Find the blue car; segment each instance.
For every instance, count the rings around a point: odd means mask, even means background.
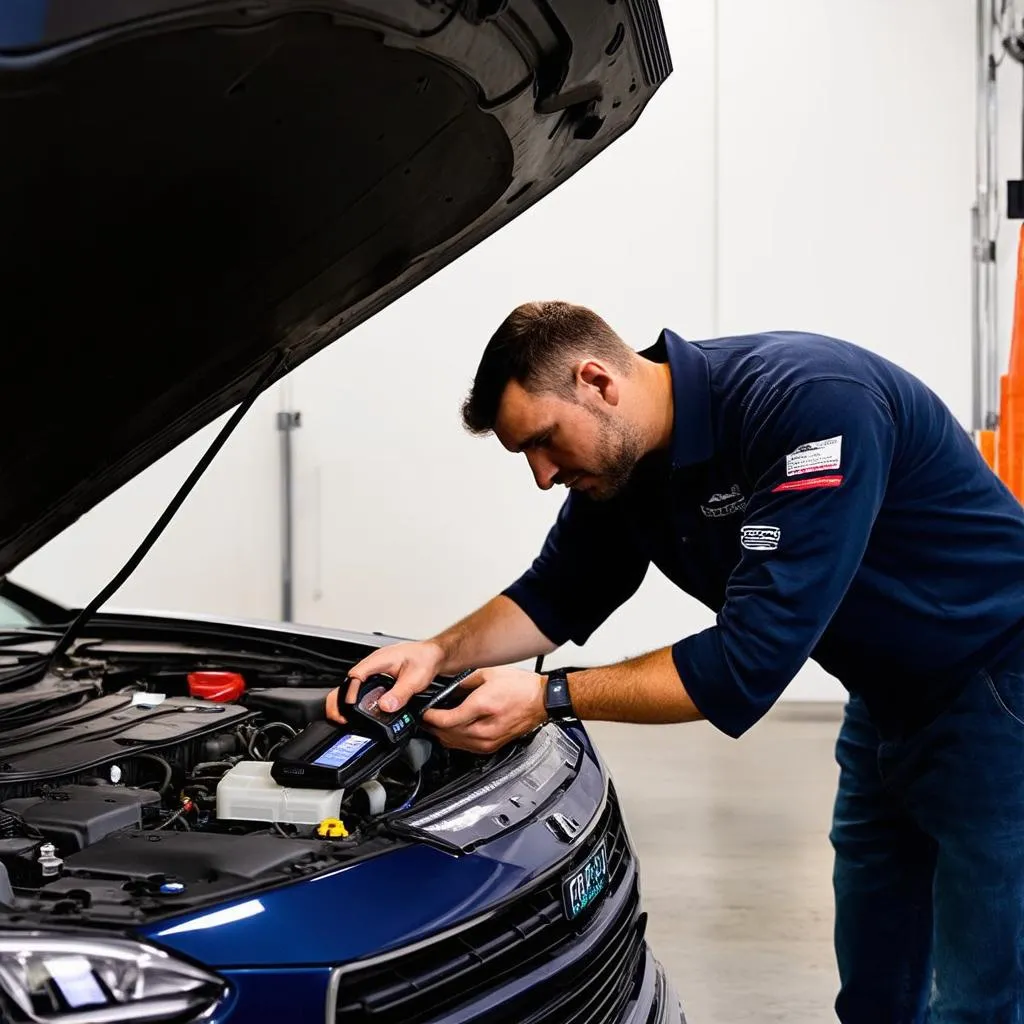
[[[282,624],[101,611],[139,563],[253,402],[270,384],[534,204],[632,126],[672,66],[655,0],[103,0],[18,0],[0,5],[1,283],[8,371],[8,429],[0,438],[0,993],[2,1024],[144,1022],[388,1024],[655,1024],[684,1020],[676,992],[647,945],[639,868],[614,785],[581,724],[547,725],[487,757],[446,750],[417,724],[427,702],[458,699],[457,680],[438,678],[398,722],[383,719],[368,693],[345,728],[325,721],[324,698],[369,651],[395,638]],[[71,610],[12,584],[5,576],[66,526],[195,431],[233,408],[233,414],[132,558],[87,605]]]

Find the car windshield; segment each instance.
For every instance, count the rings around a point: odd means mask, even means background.
[[[6,577],[0,577],[0,635],[16,640],[19,633],[26,632],[51,635],[63,629],[73,616],[70,610],[38,592],[18,584]]]
[[[8,597],[0,595],[0,630],[16,629],[25,627],[42,625],[44,621]]]

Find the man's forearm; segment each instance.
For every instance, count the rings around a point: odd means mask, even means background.
[[[671,648],[667,647],[614,665],[571,672],[569,676],[569,691],[577,715],[582,719],[651,724],[677,723],[700,720],[704,717],[690,699],[674,665]]]
[[[503,595],[499,595],[477,610],[430,641],[438,646],[442,653],[441,673],[452,674],[468,669],[508,664],[550,653],[556,646],[536,628],[533,622],[517,604]]]

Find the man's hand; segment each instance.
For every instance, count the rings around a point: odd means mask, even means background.
[[[670,646],[611,666],[573,671],[567,677],[576,717],[584,721],[602,720],[637,723],[662,724],[696,721],[705,717],[689,697],[675,667]],[[433,710],[424,715],[424,723],[444,745],[477,753],[491,753],[518,736],[526,734],[547,720],[544,704],[545,676],[510,668],[494,668],[477,671],[460,684],[472,691],[460,707],[453,710]]]
[[[423,717],[424,724],[447,747],[483,754],[494,752],[512,740],[534,730],[548,719],[544,704],[544,677],[534,673],[506,667],[478,670],[461,682],[461,686],[472,691],[460,706],[451,710],[431,710]]]
[[[349,702],[355,699],[359,683],[374,674],[385,673],[394,677],[398,683],[381,702],[381,708],[390,713],[399,710],[414,694],[424,691],[437,675],[452,675],[471,667],[510,664],[549,653],[556,648],[517,604],[505,595],[497,595],[475,612],[436,636],[422,642],[406,642],[384,647],[370,655],[352,669],[349,676],[357,682],[350,686],[346,695]],[[326,718],[344,724],[339,708],[340,691],[336,689],[328,695],[325,708]]]
[[[375,651],[352,668],[349,673],[350,682],[344,699],[350,704],[356,700],[359,685],[372,675],[383,673],[395,678],[396,684],[380,701],[380,707],[387,712],[393,712],[404,706],[413,695],[425,691],[438,673],[443,660],[443,653],[439,645],[429,642],[415,642],[385,646]],[[326,718],[343,724],[345,720],[339,709],[340,686],[329,693],[325,705]]]

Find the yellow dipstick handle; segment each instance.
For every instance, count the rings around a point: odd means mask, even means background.
[[[344,824],[341,820],[333,818],[328,818],[321,821],[318,826],[317,830],[318,836],[329,838],[347,838],[349,834]]]

